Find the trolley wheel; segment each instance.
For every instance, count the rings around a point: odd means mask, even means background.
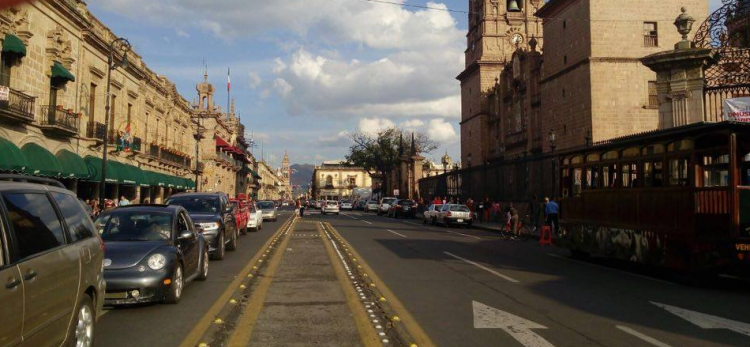
[[[518,237],[523,241],[525,241],[529,239],[530,237],[531,231],[529,227],[525,225],[518,229]]]

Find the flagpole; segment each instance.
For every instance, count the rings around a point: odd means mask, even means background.
[[[228,76],[227,85],[227,92],[228,90],[227,99],[227,119],[231,118],[230,117],[230,111],[231,113],[230,107],[231,87],[230,69],[228,66],[228,73],[227,78]]]

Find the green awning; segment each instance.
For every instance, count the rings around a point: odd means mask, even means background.
[[[54,155],[46,149],[34,143],[28,143],[21,148],[21,151],[26,158],[27,164],[28,162],[27,173],[37,176],[50,177],[56,178],[60,176],[62,172],[62,167],[56,156]]]
[[[176,188],[176,181],[174,176],[169,175],[165,175],[165,179],[166,181],[167,187],[172,188]]]
[[[94,182],[101,181],[102,177],[101,173],[102,165],[102,159],[92,156],[87,156],[83,159],[86,163],[89,174],[89,180]],[[106,183],[121,183],[121,173],[117,165],[118,163],[108,160],[106,167],[107,172],[106,175]]]
[[[112,164],[115,170],[117,170],[119,175],[119,183],[126,185],[139,185],[143,179],[142,174],[140,169],[134,166],[127,164],[112,161]]]
[[[175,176],[173,176],[172,175],[176,190],[177,189],[181,189],[179,190],[185,189],[185,182],[184,178],[179,177]]]
[[[55,61],[52,67],[52,73],[51,77],[56,78],[63,79],[68,81],[75,82],[75,76],[69,71],[60,63],[56,61]]]
[[[0,153],[3,153],[0,156],[0,171],[25,172],[28,165],[26,158],[19,148],[7,139],[0,137]]]
[[[195,189],[196,185],[195,186],[195,181],[191,179],[187,179],[186,177],[185,181],[185,185],[186,189]]]
[[[89,179],[90,175],[86,163],[80,156],[67,150],[60,150],[56,155],[57,158],[62,168],[61,176],[65,178]]]
[[[147,171],[141,169],[136,167],[139,173],[138,174],[138,185],[142,187],[147,187],[151,186],[150,180],[150,176],[147,175]]]
[[[261,176],[255,171],[251,169],[250,170],[250,171],[253,177],[257,179],[261,179]]]
[[[150,186],[162,187],[166,185],[165,176],[159,173],[154,172],[150,171],[144,171],[144,175]]]
[[[2,52],[9,52],[17,54],[21,56],[26,56],[26,47],[22,40],[18,37],[14,35],[10,34],[6,34],[3,40],[2,45]]]

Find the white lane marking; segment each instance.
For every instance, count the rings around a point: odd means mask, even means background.
[[[394,234],[395,234],[404,238],[407,238],[407,236],[402,234],[389,229],[386,230]]]
[[[750,324],[710,315],[660,303],[651,301],[651,303],[666,310],[671,313],[687,321],[704,329],[727,329],[750,337]]]
[[[359,219],[348,214],[344,213],[343,215],[344,215],[348,217],[353,219],[357,220]]]
[[[450,256],[468,263],[488,272],[496,276],[504,279],[510,282],[515,283],[519,283],[519,281],[513,278],[506,275],[500,273],[494,270],[472,261],[453,254],[445,251],[443,253]]]
[[[482,238],[475,236],[461,233],[453,231],[447,230],[443,230],[448,233],[449,233],[463,236],[472,238],[481,240]]]
[[[420,227],[422,227],[422,225],[411,222],[405,221],[402,223],[404,223]]]
[[[630,276],[639,278],[670,285],[674,285],[676,284],[665,280],[659,279],[630,272],[609,267],[569,258],[553,253],[547,253],[548,256],[552,257],[566,260],[598,268],[605,269],[629,275]]]
[[[362,222],[372,225],[373,223],[370,222],[365,220],[362,220]]]
[[[473,300],[474,329],[501,329],[510,335],[525,347],[555,347],[551,343],[532,331],[532,329],[547,329],[547,327],[489,306]]]
[[[673,347],[669,345],[633,329],[625,326],[617,325],[616,328],[626,333],[636,337],[654,346],[661,347]]]

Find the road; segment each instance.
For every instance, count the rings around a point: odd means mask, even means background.
[[[449,347],[480,346],[518,346],[539,347],[562,346],[711,346],[750,346],[750,308],[747,304],[750,285],[745,280],[724,278],[711,287],[697,287],[681,284],[662,274],[649,272],[629,264],[599,260],[581,261],[569,258],[566,250],[540,246],[535,242],[504,241],[489,231],[423,226],[419,220],[395,220],[355,211],[323,216],[314,212],[303,219],[304,223],[318,223],[318,235],[311,229],[292,228],[287,236],[271,237],[288,214],[275,223],[266,224],[264,230],[241,238],[239,251],[232,253],[223,262],[212,262],[209,281],[189,284],[179,305],[154,305],[110,310],[102,317],[97,333],[97,346],[178,346],[197,326],[243,269],[261,254],[265,255],[264,244],[278,242],[287,251],[302,249],[302,241],[316,256],[291,253],[268,253],[271,265],[268,273],[258,273],[259,283],[248,282],[246,312],[239,314],[237,327],[248,321],[258,330],[254,336],[243,336],[252,346],[269,344],[257,342],[264,330],[283,335],[284,330],[268,323],[269,318],[280,322],[297,320],[269,311],[269,307],[289,307],[289,313],[302,301],[316,305],[330,301],[346,312],[339,290],[334,290],[332,270],[299,281],[315,280],[327,290],[309,292],[296,289],[280,296],[278,292],[298,286],[292,274],[312,276],[313,272],[301,271],[308,256],[319,271],[337,261],[323,262],[323,246],[319,242],[329,235],[331,244],[324,247],[333,260],[332,249],[342,249],[350,267],[368,269],[372,279],[386,295],[399,316],[412,320],[408,326],[409,333],[425,334],[430,342],[419,344]],[[327,325],[329,321],[310,319],[312,329]],[[308,340],[294,345],[321,345],[321,341]],[[295,334],[304,336],[303,326],[293,329]],[[349,305],[353,317],[358,310]]]
[[[132,346],[178,346],[225,290],[238,274],[291,214],[283,211],[277,222],[265,222],[260,232],[252,232],[240,237],[237,252],[228,252],[224,261],[210,261],[208,281],[202,282],[193,281],[186,286],[181,302],[175,305],[154,304],[106,310],[97,327],[95,338],[97,346],[107,347]]]

